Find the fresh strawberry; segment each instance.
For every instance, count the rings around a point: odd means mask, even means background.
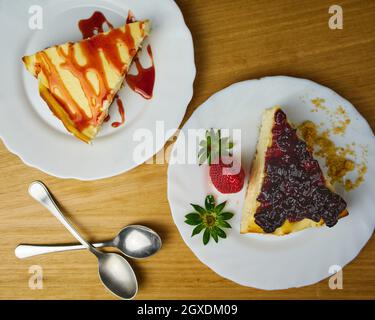
[[[220,159],[218,163],[211,163],[209,171],[210,177],[213,184],[219,192],[226,194],[231,193],[236,193],[240,191],[243,187],[244,183],[245,175],[243,168],[239,164],[235,162],[230,158],[225,157]]]

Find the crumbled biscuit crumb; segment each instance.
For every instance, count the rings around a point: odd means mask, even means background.
[[[348,144],[344,147],[337,147],[329,137],[329,131],[327,130],[321,133],[318,132],[318,126],[311,121],[306,121],[297,127],[298,133],[305,141],[310,151],[323,158],[328,169],[327,174],[332,184],[337,182],[342,184],[347,191],[351,190],[359,186],[364,180],[367,169],[366,163],[364,160],[359,166],[353,161],[347,158],[348,155],[354,156],[355,154],[353,148],[356,144]],[[355,181],[348,179],[344,179],[345,175],[353,170],[357,169],[358,175]]]

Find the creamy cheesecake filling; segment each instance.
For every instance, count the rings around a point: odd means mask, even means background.
[[[44,98],[48,96],[47,103],[56,116],[60,118],[68,129],[73,133],[72,126],[77,130],[86,135],[89,141],[94,137],[107,114],[109,107],[122,84],[132,60],[144,38],[149,33],[149,21],[142,21],[127,24],[120,28],[113,29],[105,33],[100,33],[92,37],[76,43],[67,43],[63,45],[50,47],[31,56],[24,57],[23,60],[28,70],[39,80],[41,96]],[[63,113],[65,117],[61,118],[60,117]]]
[[[332,187],[325,179],[317,161],[313,157],[306,147],[305,143],[297,137],[295,130],[288,122],[285,113],[278,107],[267,109],[263,115],[262,124],[255,158],[251,169],[248,188],[245,200],[241,224],[241,233],[253,232],[260,233],[272,233],[278,235],[282,235],[308,228],[325,224],[330,227],[336,224],[338,219],[348,214],[345,201],[338,195],[332,191]]]

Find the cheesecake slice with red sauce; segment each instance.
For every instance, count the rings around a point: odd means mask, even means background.
[[[81,41],[74,43],[70,42],[60,45],[52,46],[35,54],[23,57],[24,64],[28,71],[39,81],[39,94],[49,107],[55,116],[61,120],[67,130],[83,141],[88,143],[95,137],[108,113],[109,108],[116,94],[121,87],[132,62],[144,39],[149,34],[150,26],[149,20],[145,20],[126,24],[121,27],[97,34]]]
[[[285,113],[278,106],[264,111],[255,159],[252,164],[247,192],[243,209],[241,225],[241,233],[266,233],[278,235],[283,235],[309,228],[324,225],[332,227],[337,223],[338,219],[348,214],[346,202],[335,192],[329,182],[325,178],[317,160],[316,161],[304,141],[298,136],[296,131],[289,122]]]

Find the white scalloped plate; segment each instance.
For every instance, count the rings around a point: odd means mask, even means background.
[[[299,287],[315,283],[329,276],[329,267],[335,265],[344,266],[356,257],[373,233],[375,225],[375,198],[373,194],[375,187],[375,142],[373,133],[366,121],[349,102],[330,89],[308,80],[281,76],[241,82],[233,85],[213,95],[195,112],[184,126],[182,132],[186,134],[188,129],[228,128],[242,130],[241,141],[242,165],[247,171],[254,156],[263,109],[276,105],[281,105],[293,123],[310,120],[330,126],[324,112],[310,112],[313,106],[311,100],[318,97],[325,99],[325,105],[332,111],[340,105],[345,109],[351,121],[344,136],[333,136],[336,144],[341,145],[354,141],[358,145],[368,145],[368,171],[363,184],[358,188],[348,193],[339,191],[348,203],[349,215],[341,220],[332,228],[325,227],[313,228],[282,237],[270,235],[240,234],[240,224],[245,188],[239,193],[230,195],[220,194],[209,182],[207,167],[190,164],[170,164],[168,171],[168,197],[174,221],[185,242],[199,259],[219,275],[242,285],[271,290]],[[191,211],[190,203],[204,204],[206,194],[214,194],[219,202],[228,200],[227,209],[236,215],[229,221],[233,227],[227,233],[227,239],[221,240],[217,244],[211,240],[205,247],[202,242],[202,234],[191,238],[192,227],[184,223],[184,215]],[[183,141],[180,135],[175,144],[174,151]]]
[[[158,151],[170,137],[166,136],[155,141],[152,149],[145,151],[141,158],[133,159],[133,151],[138,143],[133,136],[137,129],[148,129],[154,134],[157,120],[164,121],[165,132],[178,128],[193,94],[192,86],[195,76],[194,52],[191,34],[177,5],[171,0],[56,0],[44,1],[38,0],[0,1],[0,29],[12,31],[3,33],[2,43],[6,43],[6,50],[1,50],[0,97],[1,112],[0,123],[0,136],[9,150],[17,155],[27,164],[57,177],[90,180],[113,176],[129,170],[145,161]],[[115,27],[123,24],[130,8],[138,19],[151,19],[152,31],[144,46],[150,43],[152,47],[156,71],[156,77],[153,99],[145,100],[126,86],[118,92],[124,103],[126,120],[124,125],[118,128],[111,128],[110,122],[106,123],[92,145],[86,145],[66,132],[62,125],[52,114],[39,95],[36,81],[25,69],[21,60],[22,56],[33,53],[51,45],[78,40],[82,37],[77,26],[78,20],[90,17],[95,10],[101,11]],[[29,7],[39,4],[43,9],[43,30],[28,29]],[[114,105],[111,109],[111,120],[116,121],[120,118],[117,109]],[[142,50],[140,58],[146,67],[150,64],[146,51]]]

